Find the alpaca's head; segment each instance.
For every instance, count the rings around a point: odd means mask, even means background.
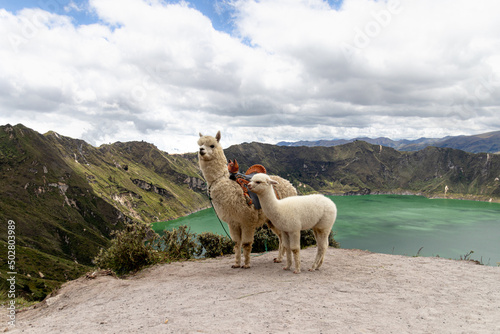
[[[251,181],[248,186],[251,191],[257,194],[261,194],[268,190],[268,188],[269,188],[278,183],[277,181],[273,180],[266,174],[260,173],[256,173],[251,179]]]
[[[199,148],[198,155],[200,160],[206,161],[210,161],[215,159],[222,158],[225,160],[225,156],[224,155],[223,150],[220,144],[221,134],[219,130],[215,137],[209,136],[205,136],[200,133],[200,137],[198,141]],[[223,162],[226,164],[226,161]]]

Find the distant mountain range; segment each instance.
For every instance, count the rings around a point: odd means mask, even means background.
[[[341,145],[359,140],[367,142],[371,144],[380,145],[390,147],[400,151],[417,151],[430,146],[445,148],[452,148],[474,153],[500,153],[500,131],[496,131],[477,135],[465,136],[449,136],[442,138],[422,138],[415,140],[394,140],[384,137],[375,138],[375,139],[363,137],[346,140],[346,139],[323,140],[315,141],[307,141],[287,142],[283,141],[276,144],[279,146],[306,146],[308,147],[323,146],[327,147]]]
[[[121,142],[95,147],[82,140],[62,136],[53,131],[41,134],[20,124],[0,126],[0,222],[0,247],[7,248],[7,221],[15,220],[17,291],[28,298],[41,299],[62,282],[75,278],[92,268],[92,261],[101,247],[108,247],[113,231],[123,229],[130,220],[148,223],[176,218],[210,206],[205,182],[199,169],[197,153],[169,154],[146,142]],[[443,196],[444,188],[448,186],[448,196],[481,199],[500,199],[500,155],[488,153],[475,154],[456,149],[430,147],[414,152],[403,152],[387,146],[387,142],[374,144],[359,140],[347,144],[331,147],[288,147],[256,143],[235,145],[224,150],[228,159],[237,159],[242,171],[254,164],[263,164],[270,174],[277,174],[291,181],[301,193],[320,192],[328,194],[420,193],[427,196]],[[11,270],[3,260],[0,264],[0,274],[3,278]],[[497,134],[477,136],[476,147],[483,145],[482,139],[489,140]],[[465,140],[463,145],[474,146],[470,139],[455,137],[455,142]],[[8,289],[6,280],[0,280],[0,290]]]

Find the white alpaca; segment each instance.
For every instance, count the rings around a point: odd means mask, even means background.
[[[235,264],[231,267],[236,268],[250,268],[250,255],[255,232],[256,228],[261,226],[266,222],[273,232],[278,235],[280,242],[280,249],[278,257],[274,262],[281,262],[283,253],[280,231],[276,229],[262,211],[262,209],[256,210],[253,205],[249,206],[246,201],[242,190],[239,184],[229,178],[230,175],[228,170],[226,157],[220,144],[221,135],[219,130],[216,137],[200,135],[198,142],[199,148],[198,154],[200,167],[208,185],[208,191],[213,203],[214,208],[220,219],[228,224],[231,238],[235,243]],[[296,190],[291,183],[284,179],[277,176],[272,176],[273,179],[279,180],[280,185],[275,188],[281,198],[298,195]],[[244,265],[241,267],[241,248],[243,248],[244,258]]]
[[[294,273],[300,273],[300,231],[312,228],[317,244],[317,254],[310,271],[314,271],[322,265],[325,252],[328,246],[328,238],[336,218],[337,212],[336,205],[329,199],[322,195],[312,195],[288,197],[280,200],[277,199],[273,190],[273,185],[278,185],[277,181],[273,180],[264,174],[257,174],[253,176],[249,185],[251,190],[259,196],[260,202],[264,213],[273,223],[275,227],[282,231],[282,240],[287,256],[287,262],[285,270],[290,269],[292,262],[291,255],[293,251],[295,263],[295,269]]]

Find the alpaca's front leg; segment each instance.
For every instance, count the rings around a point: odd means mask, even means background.
[[[235,264],[231,266],[233,267],[231,268],[240,268],[241,266],[241,241],[237,242],[235,242],[234,250],[235,256]]]
[[[281,232],[280,234],[278,234],[279,243],[278,250],[278,257],[273,260],[276,263],[281,263],[285,252],[281,236]]]
[[[241,248],[242,244],[241,239],[241,229],[240,227],[236,225],[228,224],[229,228],[229,232],[232,240],[235,242],[234,248],[235,258],[235,264],[231,266],[233,267],[231,268],[240,268],[241,266]]]
[[[301,268],[300,249],[300,231],[296,232],[290,232],[289,235],[289,239],[291,252],[292,252],[294,257],[295,267],[294,274],[297,274],[301,272]]]
[[[250,256],[252,247],[252,243],[251,242],[247,242],[242,244],[244,260],[244,264],[241,268],[247,269],[250,268]]]
[[[243,227],[242,232],[242,243],[244,259],[244,264],[242,268],[246,269],[250,268],[250,262],[252,246],[254,238],[255,229],[253,228]]]
[[[283,243],[281,235],[281,231],[274,226],[271,221],[268,221],[268,225],[274,234],[275,233],[278,237],[279,242],[278,251],[278,257],[273,260],[276,263],[281,263],[284,255],[285,249],[284,251]]]
[[[282,269],[287,270],[289,270],[292,264],[292,257],[290,245],[290,241],[289,234],[286,232],[281,232],[283,247],[284,251],[286,254],[286,266]]]

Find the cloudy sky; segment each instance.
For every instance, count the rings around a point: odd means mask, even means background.
[[[196,151],[198,133],[214,134],[221,129],[223,146],[250,141],[268,142],[383,136],[395,139],[483,133],[500,129],[500,0],[490,0],[228,0],[165,1],[157,0],[24,0],[10,1],[0,0],[0,124],[23,124],[43,133],[50,130],[97,145],[118,141],[145,140],[170,153]]]

